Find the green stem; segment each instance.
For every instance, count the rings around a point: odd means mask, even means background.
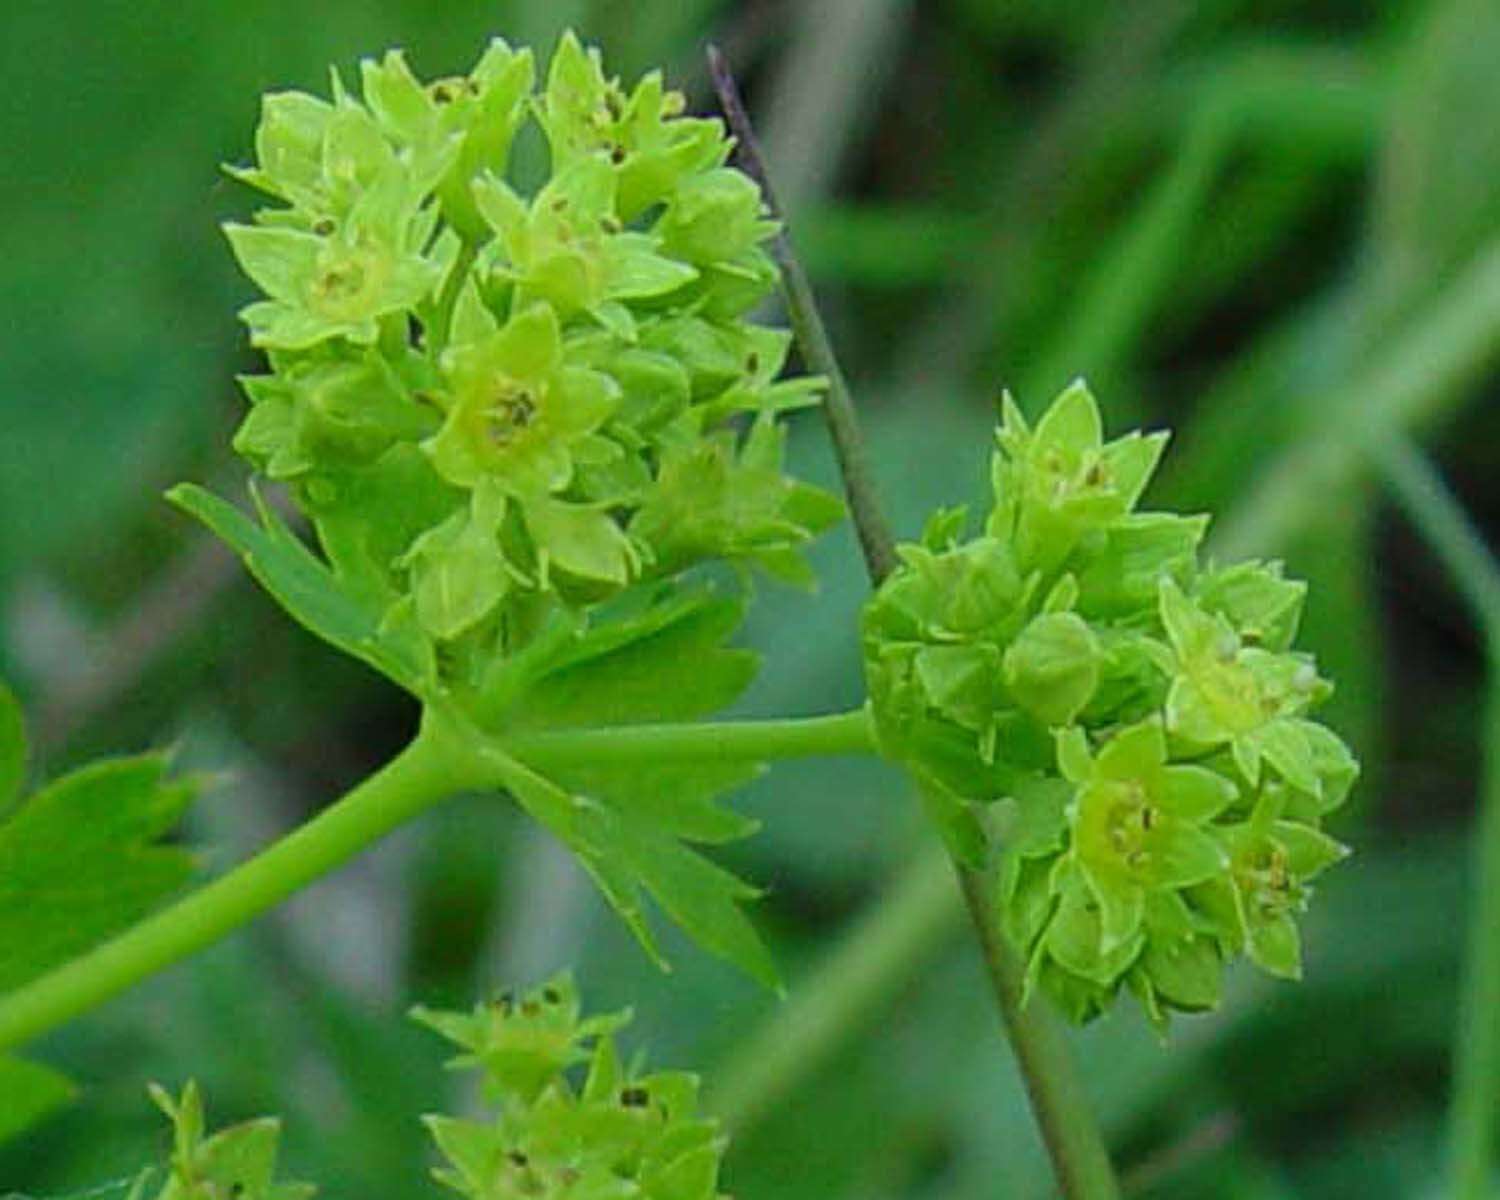
[[[962,893],[981,944],[986,968],[1022,1074],[1032,1109],[1051,1158],[1063,1195],[1078,1200],[1117,1200],[1120,1193],[1106,1147],[1056,1023],[1039,1004],[1024,1005],[1021,964],[999,926],[999,913],[984,873],[955,863]]]
[[[993,906],[982,901],[982,878],[955,862],[1005,1025],[1019,1064],[1059,1182],[1069,1200],[1110,1200],[1119,1193],[1103,1143],[1053,1019],[1039,1006],[1022,1010],[1019,1000],[1020,966],[1000,935]],[[829,394],[823,407],[870,580],[877,588],[898,564],[893,537],[880,505],[867,462],[855,407],[806,275],[794,251],[756,137],[728,64],[716,48],[708,47],[710,73],[737,144],[741,164],[762,188],[770,211],[783,225],[772,247],[781,269],[788,310],[803,358],[812,369],[829,378]]]
[[[440,353],[451,340],[453,314],[464,283],[469,279],[471,270],[477,258],[478,244],[465,238],[462,242],[458,255],[438,299],[432,328],[428,333],[430,348],[434,354]]]
[[[244,864],[97,948],[0,998],[0,1051],[24,1043],[111,999],[139,981],[213,943],[356,855],[359,851],[440,800],[480,781],[473,778],[472,759],[456,745],[446,727],[429,718],[416,739],[390,762],[313,819]]]
[[[1472,892],[1474,899],[1454,1049],[1454,1082],[1449,1122],[1455,1200],[1484,1200],[1494,1195],[1492,1187],[1500,1109],[1500,642],[1491,634],[1488,658],[1489,683],[1485,715],[1485,769],[1475,853],[1477,870]]]
[[[1456,1200],[1483,1200],[1491,1195],[1500,1107],[1500,570],[1478,531],[1424,456],[1405,439],[1394,438],[1373,444],[1372,451],[1401,506],[1443,562],[1486,633],[1488,692],[1484,721],[1485,747],[1484,783],[1476,837],[1473,909],[1453,1052],[1453,1093],[1449,1118],[1452,1181]]]
[[[717,47],[707,48],[710,73],[736,142],[740,164],[761,188],[770,213],[782,226],[770,245],[780,270],[788,314],[804,361],[812,371],[827,378],[828,393],[822,408],[827,422],[861,548],[874,583],[878,583],[898,565],[895,544],[878,499],[860,431],[856,409],[808,279],[792,246],[785,213],[777,201],[758,141],[727,63]]]
[[[534,768],[579,762],[603,766],[638,765],[675,761],[768,760],[808,756],[872,754],[877,752],[873,725],[867,708],[821,717],[692,724],[643,725],[558,731],[518,735],[504,740],[503,749]]]
[[[1394,436],[1370,443],[1369,450],[1403,510],[1449,571],[1455,585],[1492,641],[1500,634],[1500,571],[1484,540],[1424,454],[1406,437]]]

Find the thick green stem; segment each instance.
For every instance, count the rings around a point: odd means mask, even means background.
[[[1018,959],[999,926],[999,913],[983,873],[955,863],[963,896],[981,943],[986,968],[1027,1089],[1030,1103],[1054,1167],[1063,1195],[1073,1200],[1117,1200],[1120,1194],[1108,1153],[1088,1102],[1075,1073],[1059,1029],[1041,1005],[1024,1005],[1022,973]]]
[[[446,797],[465,789],[501,786],[483,752],[482,735],[457,718],[428,711],[418,737],[401,754],[316,817],[252,859],[119,936],[0,999],[0,1051],[32,1039],[109,1000],[136,983],[220,939],[343,863],[379,838]],[[553,732],[518,737],[505,743],[505,750],[540,768],[566,763],[624,765],[690,761],[764,760],[817,755],[867,754],[875,751],[874,731],[868,711],[861,709],[825,717],[694,725],[652,725]]]
[[[455,750],[447,728],[429,719],[416,739],[394,759],[308,823],[237,868],[124,933],[0,999],[0,1051],[24,1043],[109,1000],[136,983],[206,947],[345,862],[379,838],[438,801],[478,782],[470,776],[470,757]]]
[[[427,333],[432,354],[441,353],[451,340],[453,315],[458,298],[476,260],[479,247],[477,243],[464,238],[455,262],[439,296],[432,327]]]
[[[772,760],[797,757],[876,753],[876,745],[872,721],[867,708],[813,718],[742,721],[694,724],[644,725],[548,732],[514,736],[503,741],[505,751],[538,769],[581,761],[602,766],[633,765],[686,761],[747,760]]]

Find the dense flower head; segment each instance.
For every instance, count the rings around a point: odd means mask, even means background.
[[[555,1200],[717,1200],[719,1167],[726,1143],[715,1123],[697,1114],[698,1079],[683,1072],[648,1072],[621,1063],[612,1034],[629,1020],[629,1013],[583,1018],[572,980],[565,974],[521,996],[505,994],[466,1013],[417,1010],[414,1016],[464,1050],[451,1066],[479,1070],[491,1112],[481,1120],[430,1115],[426,1123],[447,1163],[435,1171],[436,1179],[471,1200],[508,1200],[534,1197]]]
[[[470,1200],[723,1200],[717,1182],[727,1141],[716,1122],[698,1112],[698,1077],[681,1071],[647,1071],[639,1060],[622,1063],[613,1037],[630,1019],[629,1012],[585,1017],[572,978],[564,973],[523,994],[503,993],[466,1011],[414,1009],[412,1016],[461,1050],[448,1066],[478,1074],[484,1108],[463,1118],[433,1113],[422,1118],[443,1161],[432,1173],[437,1181]],[[127,1200],[312,1200],[315,1187],[277,1179],[280,1122],[264,1117],[207,1134],[202,1098],[196,1085],[189,1082],[178,1099],[153,1086],[151,1094],[173,1125],[172,1149],[163,1168],[146,1168],[132,1183]]]
[[[1159,1026],[1170,1012],[1214,1007],[1225,963],[1242,953],[1271,974],[1295,978],[1301,970],[1297,924],[1316,876],[1347,853],[1321,826],[1352,788],[1358,766],[1338,736],[1308,715],[1331,691],[1310,657],[1292,648],[1306,589],[1271,562],[1204,566],[1198,559],[1206,518],[1134,510],[1165,445],[1164,434],[1104,440],[1097,404],[1081,382],[1059,396],[1033,429],[1007,397],[992,467],[994,502],[981,535],[965,541],[963,512],[939,513],[869,603],[863,623],[867,675],[881,741],[910,768],[952,849],[967,862],[990,868],[1006,931],[1026,959],[1028,988],[1041,988],[1076,1021],[1098,1016],[1127,985]]]
[[[361,64],[358,97],[335,76],[330,100],[290,91],[265,97],[253,165],[233,173],[278,203],[226,229],[234,254],[264,296],[242,310],[253,344],[266,352],[271,371],[242,381],[252,405],[234,443],[261,473],[288,486],[313,523],[334,571],[350,587],[385,604],[388,628],[410,627],[461,683],[482,673],[484,659],[517,651],[554,609],[574,611],[710,561],[724,561],[805,582],[801,548],[842,514],[831,495],[784,476],[782,413],[817,402],[820,380],[780,378],[790,338],[745,316],[777,283],[763,243],[776,232],[754,182],[726,164],[732,144],[718,120],[692,118],[655,72],[628,89],[606,74],[598,53],[566,34],[541,79],[530,51],[495,40],[468,74],[423,83],[397,50]]]

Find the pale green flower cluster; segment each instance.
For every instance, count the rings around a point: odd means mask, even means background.
[[[178,1099],[156,1086],[151,1089],[152,1097],[173,1125],[172,1149],[163,1173],[149,1168],[136,1177],[126,1200],[225,1200],[310,1200],[318,1190],[309,1184],[276,1180],[281,1123],[273,1118],[250,1120],[207,1136],[202,1098],[197,1085],[189,1081]]]
[[[1218,1003],[1224,965],[1242,952],[1271,974],[1295,978],[1301,970],[1297,916],[1307,903],[1312,879],[1347,853],[1320,826],[1349,793],[1358,768],[1340,738],[1307,715],[1330,691],[1309,657],[1291,649],[1306,590],[1272,563],[1203,566],[1198,553],[1207,518],[1134,511],[1166,442],[1161,434],[1104,441],[1097,405],[1081,382],[1065,391],[1032,430],[1008,398],[993,465],[994,506],[979,538],[961,540],[964,513],[941,513],[868,605],[864,621],[866,665],[875,712],[886,750],[909,765],[952,848],[971,865],[991,864],[1006,931],[1026,959],[1028,988],[1043,987],[1075,1021],[1100,1014],[1124,983],[1159,1025],[1170,1010],[1198,1011]]]
[[[495,40],[468,75],[421,83],[398,51],[362,64],[360,99],[334,78],[330,101],[295,92],[267,95],[256,139],[257,164],[235,174],[282,204],[226,231],[242,267],[266,295],[241,313],[272,371],[243,381],[252,405],[235,445],[264,475],[292,486],[341,582],[431,643],[444,663],[480,663],[515,650],[556,611],[595,603],[634,583],[668,577],[707,559],[755,565],[785,579],[807,580],[800,547],[842,514],[833,496],[782,474],[782,412],[817,402],[817,379],[779,380],[791,338],[745,318],[777,281],[762,244],[774,231],[754,182],[726,164],[731,145],[719,121],[683,117],[683,100],[653,72],[628,91],[604,73],[598,53],[566,35],[539,84],[531,54]]]
[[[437,1179],[471,1200],[717,1200],[719,1167],[727,1143],[714,1122],[697,1115],[697,1077],[681,1072],[648,1073],[622,1065],[611,1034],[628,1021],[628,1014],[582,1019],[572,981],[564,975],[520,998],[506,996],[466,1013],[417,1011],[415,1016],[464,1050],[450,1065],[479,1070],[493,1113],[480,1121],[432,1115],[426,1123],[448,1163],[435,1172]]]
[[[650,1072],[621,1063],[612,1035],[630,1021],[628,1013],[583,1018],[572,978],[564,974],[519,997],[507,994],[465,1013],[414,1009],[413,1016],[463,1050],[449,1066],[477,1071],[490,1112],[481,1119],[431,1115],[423,1119],[445,1163],[432,1172],[437,1180],[469,1200],[719,1200],[718,1175],[727,1142],[714,1121],[698,1115],[698,1078],[683,1072]],[[276,1181],[280,1124],[274,1119],[253,1120],[207,1135],[199,1089],[190,1082],[179,1100],[154,1087],[152,1095],[174,1125],[173,1147],[164,1170],[147,1169],[135,1180],[128,1200],[310,1200],[317,1190],[308,1184]]]

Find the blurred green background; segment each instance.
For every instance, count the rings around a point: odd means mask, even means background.
[[[187,763],[222,771],[188,828],[216,870],[315,809],[395,749],[415,714],[386,684],[302,634],[158,498],[172,481],[236,479],[227,439],[241,411],[232,376],[255,365],[232,313],[248,296],[216,227],[253,203],[216,165],[246,158],[262,90],[326,87],[326,69],[399,44],[424,76],[466,69],[492,34],[545,48],[571,24],[626,77],[660,63],[700,110],[710,106],[700,51],[714,38],[735,62],[869,425],[882,486],[906,536],[930,506],[980,496],[992,402],[1003,384],[1033,412],[1075,374],[1089,377],[1114,430],[1140,423],[1179,431],[1153,504],[1216,511],[1220,552],[1276,554],[1314,584],[1304,641],[1341,686],[1328,718],[1358,747],[1367,776],[1336,830],[1359,854],[1326,881],[1309,922],[1308,980],[1297,988],[1240,976],[1220,1014],[1181,1021],[1164,1047],[1127,1011],[1076,1038],[1082,1069],[1136,1197],[1418,1197],[1437,1194],[1480,751],[1484,642],[1435,559],[1363,464],[1360,437],[1406,431],[1427,447],[1477,522],[1500,513],[1500,376],[1500,6],[1489,0],[1390,3],[1052,0],[492,0],[10,1],[0,15],[0,670],[24,696],[47,772],[99,753],[177,742]],[[216,1120],[283,1112],[294,1173],[361,1200],[436,1195],[417,1112],[460,1104],[434,1039],[399,1018],[410,1002],[452,1003],[571,964],[592,1007],[636,1006],[631,1045],[702,1072],[736,1132],[726,1185],[741,1199],[1047,1196],[1050,1178],[947,882],[901,781],[868,763],[785,766],[742,798],[767,827],[732,862],[770,890],[759,916],[790,978],[785,1005],[680,943],[672,976],[651,969],[563,852],[493,798],[450,804],[275,915],[47,1041],[41,1051],[87,1085],[76,1107],[0,1153],[0,1187],[58,1196],[128,1175],[164,1144],[143,1084],[201,1079]],[[744,712],[813,713],[860,699],[853,617],[865,586],[851,536],[821,545],[817,596],[764,589],[747,634],[768,659]],[[815,416],[795,429],[798,469],[828,482],[834,470]]]

